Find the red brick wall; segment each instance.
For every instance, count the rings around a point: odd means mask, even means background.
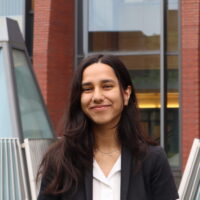
[[[182,137],[182,165],[183,169],[184,169],[188,156],[192,143],[194,138],[200,138],[200,75],[199,48],[200,42],[199,44],[200,30],[200,0],[181,0],[181,29],[182,37],[181,41],[182,49]]]
[[[33,61],[34,69],[36,73],[42,93],[50,115],[50,117],[53,123],[53,127],[56,129],[65,108],[67,100],[68,85],[69,85],[73,67],[74,55],[74,4],[75,0],[35,0],[34,7],[34,38]]]

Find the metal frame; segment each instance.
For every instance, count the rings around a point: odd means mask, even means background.
[[[170,55],[178,56],[178,89],[179,97],[181,96],[181,62],[181,28],[181,4],[180,6],[181,2],[180,0],[177,0],[178,10],[178,47],[177,51],[172,51],[168,52],[166,48],[165,55],[168,56],[172,56]],[[181,154],[180,156],[181,150],[181,131],[181,112],[182,114],[181,110],[182,106],[181,105],[181,98],[179,98],[179,114],[178,113],[179,131],[178,133],[179,137],[179,145],[178,147],[179,151],[179,155],[178,157],[179,161],[179,165],[176,167],[172,167],[173,171],[180,173],[180,170],[182,165]],[[166,6],[166,10],[169,0],[163,0],[161,1],[167,1],[165,2]],[[165,23],[165,27],[167,27],[166,25]],[[166,65],[167,67],[167,63],[166,61]],[[167,12],[167,10],[164,11]]]
[[[83,39],[84,37],[83,42],[83,53],[84,57],[87,57],[89,53],[88,50],[88,31],[89,27],[88,29],[89,25],[88,27],[89,11],[89,7],[88,9],[89,4],[89,0],[85,0],[83,3],[83,17],[84,15],[83,20]]]
[[[179,64],[178,68],[179,72],[178,74],[179,82],[179,106],[180,104],[179,109],[179,165],[180,164],[179,168],[181,168],[182,164],[182,158],[180,154],[181,151],[182,153],[182,142],[181,144],[182,138],[182,134],[181,135],[180,133],[182,133],[182,100],[180,97],[182,96],[182,75],[182,67],[181,69],[182,63],[182,51],[181,40],[182,36],[181,31],[181,0],[178,0],[178,37],[179,35],[178,42],[178,49],[179,55],[178,59]]]
[[[75,47],[75,54],[74,58],[75,58],[74,62],[75,68],[77,67],[79,63],[78,61],[82,59],[84,56],[83,47],[83,43],[81,39],[84,37],[82,37],[83,33],[83,24],[81,20],[83,19],[83,8],[82,4],[83,4],[82,0],[75,0],[75,28],[74,26],[75,34],[75,43],[74,41]],[[81,46],[80,44],[81,42]]]
[[[23,20],[22,18],[23,24],[23,34],[25,40],[26,31],[25,28],[26,19],[25,21],[26,17],[26,0],[23,0]]]
[[[162,0],[161,3],[161,16],[162,14],[161,21],[161,28],[160,47],[160,98],[161,96],[160,101],[161,105],[160,110],[160,131],[161,145],[164,149],[166,142],[166,134],[165,136],[166,130],[166,113],[167,107],[166,109],[167,101],[167,87],[166,72],[167,74],[166,65],[166,33],[166,0]]]
[[[32,53],[33,41],[33,23],[34,11],[32,10],[31,9],[32,0],[23,0],[25,1],[24,3],[25,9],[24,7],[25,13],[25,40],[27,48],[28,51],[30,56],[32,57],[33,51]]]
[[[88,52],[87,55],[102,54],[110,54],[118,56],[124,56],[139,55],[160,55],[160,51],[159,50],[157,51],[98,51]],[[170,56],[178,56],[179,54],[178,52],[174,51],[170,52],[165,52],[165,55]]]

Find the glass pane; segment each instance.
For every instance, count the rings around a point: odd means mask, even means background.
[[[160,55],[140,55],[138,56],[118,56],[125,64],[128,68],[132,78],[133,84],[136,90],[139,106],[142,112],[141,118],[142,116],[142,121],[146,134],[148,134],[154,139],[159,142],[160,140]]]
[[[9,91],[6,78],[7,78],[6,73],[6,69],[4,68],[9,66],[5,66],[3,56],[3,52],[1,48],[0,49],[0,138],[3,138],[14,137],[13,132],[12,122],[11,117],[10,103],[9,96]]]
[[[161,19],[160,8],[160,0],[122,0],[89,0],[89,51],[119,51],[128,50],[132,51],[155,50],[160,50],[160,23]]]
[[[158,94],[160,89],[160,56],[158,55],[139,55],[135,56],[131,55],[133,56],[118,56],[123,62],[129,70],[129,72],[132,78],[134,86],[138,94],[143,94],[141,93],[150,94],[154,93]],[[140,102],[140,107],[144,107],[145,105]],[[158,105],[152,105],[154,107]]]
[[[17,87],[17,93],[19,101],[20,110],[23,130],[23,134],[24,138],[52,138],[52,134],[49,123],[48,122],[38,90],[37,90],[35,82],[28,65],[24,52],[22,51],[17,50],[13,50],[14,66],[14,70],[16,79]]]
[[[167,51],[177,51],[178,49],[178,0],[168,0],[167,20]]]
[[[160,108],[144,108],[146,109],[141,109],[141,119],[143,128],[145,132],[145,134],[149,135],[151,139],[152,139],[157,142],[160,143]]]
[[[166,145],[165,149],[167,153],[171,166],[173,166],[178,167],[179,165],[179,89],[178,68],[178,56],[168,56],[167,59],[167,110],[167,130],[166,135],[167,133],[166,141]]]
[[[34,8],[35,0],[31,0],[31,9],[33,12]]]
[[[174,108],[174,107],[178,108],[179,106],[178,95],[179,87],[178,70],[178,56],[168,56],[167,59],[167,90],[168,94],[167,103],[168,101],[167,106],[169,108]]]
[[[199,200],[200,198],[200,180],[197,188],[195,200]]]

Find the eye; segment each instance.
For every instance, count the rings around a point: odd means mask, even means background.
[[[92,87],[84,87],[83,89],[82,87],[82,92],[88,92],[92,91]]]
[[[113,85],[109,84],[107,84],[102,87],[105,89],[112,89],[113,87]]]

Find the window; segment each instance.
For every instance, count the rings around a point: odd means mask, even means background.
[[[89,16],[88,29],[89,33],[88,40],[88,52],[107,51],[137,51],[160,50],[160,0],[144,1],[128,2],[120,0],[89,0]]]
[[[116,55],[125,63],[129,70],[133,83],[135,87],[142,116],[142,122],[146,133],[161,144],[166,150],[171,166],[179,168],[179,75],[178,26],[178,0],[169,0],[165,1],[157,0],[89,0],[84,1],[78,1],[77,11],[78,15],[77,20],[78,33],[77,42],[77,62],[82,58],[90,54],[101,53],[107,53]]]

